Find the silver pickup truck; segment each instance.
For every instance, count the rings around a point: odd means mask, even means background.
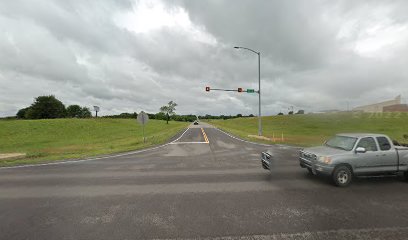
[[[388,136],[380,134],[360,134],[352,133],[350,134],[337,134],[332,138],[325,142],[324,146],[307,148],[300,150],[299,155],[300,166],[307,169],[310,173],[315,175],[320,174],[328,175],[332,177],[336,186],[345,187],[351,183],[353,176],[387,175],[390,174],[396,175],[403,174],[408,181],[408,147],[395,146]],[[263,168],[270,169],[273,159],[271,152],[262,152],[261,159]]]

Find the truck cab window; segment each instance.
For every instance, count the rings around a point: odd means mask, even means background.
[[[375,140],[371,137],[365,137],[367,138],[362,138],[359,142],[357,146],[358,147],[362,147],[366,149],[366,151],[376,151],[378,150],[376,144]]]
[[[391,145],[389,141],[386,137],[377,137],[377,139],[379,146],[382,152],[383,151],[387,151],[391,149]]]

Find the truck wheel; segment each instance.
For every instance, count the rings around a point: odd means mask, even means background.
[[[404,172],[404,178],[407,182],[408,180],[408,171]]]
[[[352,173],[349,167],[345,166],[338,166],[340,167],[336,167],[332,175],[335,185],[339,187],[345,187],[347,186],[351,183],[352,179]]]
[[[313,173],[312,169],[308,168],[307,169],[310,175],[313,175]]]

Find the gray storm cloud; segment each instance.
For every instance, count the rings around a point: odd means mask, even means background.
[[[248,47],[261,52],[261,71],[264,114],[274,114],[291,106],[308,111],[316,111],[326,109],[345,109],[347,104],[354,106],[391,98],[399,94],[408,95],[408,71],[406,67],[408,60],[408,19],[406,12],[408,5],[405,1],[282,1],[120,1],[103,0],[99,1],[29,1],[18,0],[0,2],[0,116],[14,115],[18,109],[29,105],[35,96],[53,94],[67,104],[78,104],[87,106],[100,105],[104,114],[139,111],[157,112],[160,107],[172,99],[178,103],[178,112],[184,114],[218,114],[257,113],[257,95],[219,92],[204,92],[204,86],[227,88],[257,88],[257,56],[249,52],[233,49],[235,45]]]

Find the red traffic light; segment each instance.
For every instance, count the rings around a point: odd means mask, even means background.
[[[242,92],[244,90],[242,88],[238,88],[238,92]]]
[[[210,87],[206,87],[206,91],[209,92],[210,91]]]

